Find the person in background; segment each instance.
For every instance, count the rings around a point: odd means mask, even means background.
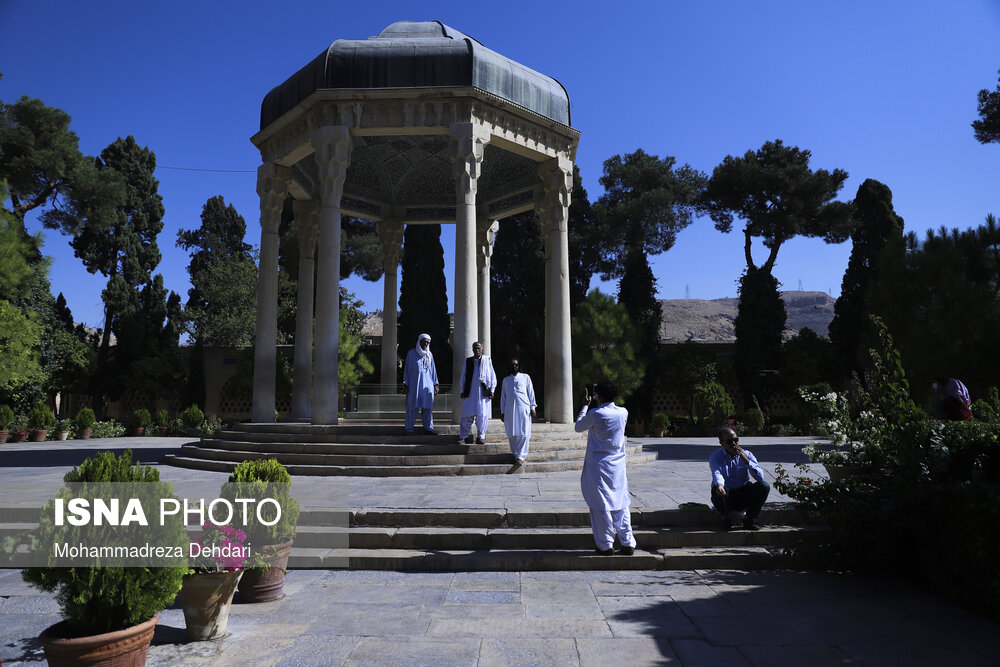
[[[515,358],[510,360],[509,369],[510,373],[502,382],[500,405],[500,417],[504,424],[508,438],[510,450],[515,460],[515,464],[509,472],[514,473],[522,471],[530,443],[532,418],[536,416],[536,400],[531,379],[527,374],[520,372],[519,360]]]
[[[733,526],[728,514],[733,511],[745,510],[743,529],[755,531],[761,529],[756,522],[761,509],[770,491],[770,486],[764,479],[763,471],[752,453],[743,449],[739,444],[739,438],[731,427],[723,427],[719,432],[720,448],[711,455],[709,461],[712,477],[711,499],[714,506],[722,515],[724,529],[731,530]]]
[[[418,412],[422,412],[422,423],[425,432],[432,435],[436,434],[433,428],[433,407],[434,397],[439,391],[438,379],[433,355],[430,349],[431,337],[425,333],[418,337],[417,345],[408,352],[404,368],[403,381],[403,388],[406,395],[406,408],[405,429],[407,433],[412,433]]]
[[[474,421],[477,430],[476,443],[483,445],[491,412],[492,400],[496,386],[496,377],[490,357],[483,354],[483,344],[477,341],[472,344],[473,356],[466,358],[460,381],[461,392],[460,396],[463,400],[460,428],[459,441],[471,444],[471,429]]]

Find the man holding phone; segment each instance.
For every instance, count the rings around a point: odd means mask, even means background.
[[[753,454],[740,446],[738,437],[732,428],[724,427],[718,432],[721,448],[712,454],[709,461],[713,479],[711,493],[712,504],[723,515],[723,527],[727,530],[734,528],[728,514],[732,511],[745,510],[743,525],[744,530],[759,530],[756,520],[770,490],[770,485],[764,481],[764,474]]]
[[[620,543],[620,554],[633,555],[636,543],[632,533],[629,508],[631,501],[626,471],[626,453],[624,432],[628,411],[613,402],[618,393],[616,384],[606,378],[595,385],[589,385],[584,392],[582,407],[575,424],[576,432],[588,431],[587,449],[581,477],[581,492],[590,509],[590,516],[597,554],[614,555],[613,546],[616,534]]]

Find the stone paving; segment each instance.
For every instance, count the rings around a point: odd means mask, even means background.
[[[185,643],[183,615],[177,607],[163,611],[149,656],[149,665],[450,665],[602,665],[614,663],[708,665],[1000,665],[999,625],[959,608],[901,581],[829,573],[778,571],[676,571],[413,573],[330,570],[289,572],[285,597],[271,603],[234,605],[227,637],[213,642]],[[577,472],[442,478],[347,478],[351,508],[582,508]],[[139,460],[155,462],[184,439],[135,438],[99,441],[0,446],[0,504],[42,501],[68,468],[94,449],[129,444]],[[644,440],[661,455],[657,462],[629,468],[630,483],[636,507],[668,509],[685,502],[707,502],[707,456],[717,444],[711,439]],[[60,618],[55,599],[23,584],[18,571],[0,569],[0,662],[4,667],[43,662],[36,634]],[[744,439],[769,472],[776,463],[803,460],[798,450],[809,438]],[[330,478],[294,478],[293,490],[304,505],[323,501]],[[222,482],[226,475],[164,467],[161,476],[174,481]]]

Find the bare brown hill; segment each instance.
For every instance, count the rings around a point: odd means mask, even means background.
[[[660,330],[661,342],[681,342],[690,338],[696,341],[735,341],[734,324],[738,302],[737,298],[720,298],[711,300],[685,299],[661,300],[663,318]],[[826,293],[817,291],[790,291],[781,292],[788,314],[785,337],[790,337],[803,328],[808,327],[821,336],[828,337],[828,325],[833,318],[835,300]]]

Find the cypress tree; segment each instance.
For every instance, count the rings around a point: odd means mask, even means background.
[[[409,349],[415,347],[418,336],[422,333],[430,334],[432,340],[431,345],[440,384],[449,384],[452,376],[452,349],[449,343],[450,325],[444,269],[444,252],[440,241],[441,225],[409,225],[405,226],[403,251],[401,258],[401,276],[399,296],[398,342],[400,355],[404,360]]]
[[[766,269],[748,268],[740,280],[738,309],[734,324],[736,338],[734,364],[738,382],[745,400],[754,395],[764,401],[768,395],[769,385],[760,372],[780,369],[782,337],[787,317],[785,306],[778,291],[779,283]]]

